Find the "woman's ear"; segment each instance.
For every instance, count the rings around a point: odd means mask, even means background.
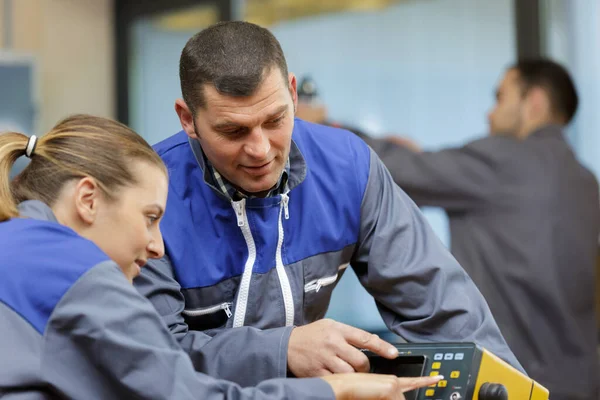
[[[75,186],[74,195],[75,210],[81,221],[85,224],[89,225],[93,224],[96,219],[98,212],[99,202],[101,201],[102,191],[96,180],[90,177],[85,177],[80,179]]]

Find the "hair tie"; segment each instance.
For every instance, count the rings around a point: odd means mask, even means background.
[[[33,154],[37,144],[37,135],[33,135],[29,137],[25,151],[25,155],[30,159]]]

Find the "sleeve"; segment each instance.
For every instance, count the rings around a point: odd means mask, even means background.
[[[68,398],[141,398],[164,399],[299,399],[303,398],[330,399],[335,398],[329,384],[320,379],[278,379],[266,381],[254,387],[243,388],[234,383],[213,378],[195,371],[189,358],[165,327],[152,305],[131,286],[114,263],[105,262],[96,266],[76,282],[63,297],[53,312],[45,332],[44,355],[42,361],[42,373],[45,381],[49,382],[53,389]],[[233,357],[228,363],[235,365],[239,360]]]
[[[477,208],[494,198],[495,194],[501,186],[499,183],[500,173],[497,162],[498,148],[502,143],[494,138],[486,138],[460,148],[447,149],[436,152],[428,152],[416,153],[400,145],[380,139],[366,139],[368,143],[388,169],[394,181],[420,206],[431,206],[444,208],[448,211],[463,211]]]
[[[180,286],[174,277],[170,260],[166,256],[159,260],[151,260],[134,282],[135,286],[141,294],[150,300],[170,331],[191,359],[196,370],[212,376],[217,376],[237,383],[244,386],[254,385],[266,379],[287,377],[287,350],[292,327],[286,327],[262,330],[247,326],[234,329],[224,329],[212,337],[200,331],[189,330],[182,314],[185,307],[185,302]],[[236,362],[232,363],[233,358]]]
[[[371,152],[370,173],[361,208],[361,225],[358,244],[351,264],[363,285],[375,299],[378,308],[386,324],[390,329],[410,342],[427,341],[433,342],[464,341],[474,342],[484,347],[517,368],[523,370],[504,340],[485,300],[472,281],[435,234],[416,205],[393,181],[389,173],[375,153]]]

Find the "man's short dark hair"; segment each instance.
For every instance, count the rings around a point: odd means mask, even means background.
[[[264,76],[274,67],[278,68],[287,83],[288,72],[287,64],[280,44],[270,31],[255,24],[239,21],[230,21],[215,24],[201,31],[189,39],[182,52],[180,60],[180,80],[183,99],[194,114],[199,107],[206,105],[203,90],[204,85],[211,83],[220,94],[232,96],[251,96],[263,80]]]
[[[576,112],[578,105],[578,95],[572,79],[566,69],[557,63],[547,59],[531,59],[517,62],[513,67],[518,73],[525,92],[532,87],[540,87],[547,91],[549,98],[552,111],[567,124],[571,121]]]

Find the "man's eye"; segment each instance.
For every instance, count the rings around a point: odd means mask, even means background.
[[[243,129],[239,128],[238,129],[223,131],[222,133],[226,135],[235,135],[239,134],[243,132]]]
[[[268,122],[268,124],[272,125],[276,125],[282,122],[284,118],[282,115],[281,117],[279,117],[275,119]]]

